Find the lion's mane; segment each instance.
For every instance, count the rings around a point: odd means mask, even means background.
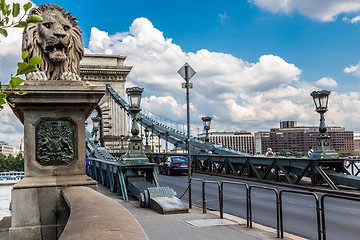
[[[49,57],[45,52],[41,45],[38,42],[39,35],[38,32],[38,24],[42,23],[31,23],[24,29],[23,36],[22,50],[28,52],[29,54],[25,61],[28,62],[31,57],[36,56],[43,58],[43,63],[38,66],[38,70],[44,72],[48,80],[59,80],[61,75],[65,72],[69,72],[74,73],[79,76],[80,74],[80,69],[79,65],[82,58],[84,54],[84,48],[81,35],[81,30],[77,25],[78,23],[77,18],[73,17],[71,13],[67,12],[61,7],[57,5],[53,4],[43,4],[38,7],[31,10],[29,15],[35,14],[41,16],[48,11],[56,11],[60,14],[62,14],[65,19],[69,21],[70,29],[70,41],[69,50],[67,54],[67,59],[63,62],[61,64],[52,62]]]

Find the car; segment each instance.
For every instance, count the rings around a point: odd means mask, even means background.
[[[176,173],[188,173],[188,160],[186,157],[180,156],[169,156],[171,157],[167,157],[164,161],[160,162],[158,167],[159,171],[159,174],[163,174],[172,175]]]

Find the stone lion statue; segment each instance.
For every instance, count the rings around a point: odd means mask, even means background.
[[[81,29],[77,26],[78,21],[71,13],[67,12],[62,8],[53,4],[43,4],[38,7],[31,10],[29,15],[35,14],[40,16],[43,18],[43,22],[37,23],[31,23],[24,29],[22,49],[24,51],[28,51],[29,55],[25,60],[27,63],[31,57],[36,56],[43,58],[43,63],[37,66],[39,70],[26,75],[27,80],[65,80],[76,81],[81,80],[79,76],[80,72],[79,64],[84,54],[84,48],[81,35]]]

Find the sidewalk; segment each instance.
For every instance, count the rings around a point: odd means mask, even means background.
[[[11,222],[11,217],[5,217],[2,219],[0,219],[0,239],[3,240],[7,240],[8,238],[9,233],[8,230],[10,228]]]
[[[163,240],[167,239],[176,240],[205,240],[219,239],[236,240],[243,240],[278,239],[276,236],[276,229],[266,227],[253,223],[253,228],[251,229],[246,227],[246,220],[226,214],[224,214],[224,219],[219,219],[219,212],[210,211],[206,214],[203,214],[201,208],[194,206],[190,209],[190,213],[163,215],[147,208],[140,208],[138,201],[130,201],[124,202],[115,196],[106,189],[100,186],[99,187],[98,191],[116,201],[126,207],[131,214],[136,218],[146,233],[150,240]],[[299,240],[304,238],[284,233],[284,239],[290,239]]]
[[[194,206],[190,209],[190,213],[163,215],[147,208],[140,208],[137,200],[133,201],[124,201],[118,198],[105,188],[99,185],[98,191],[124,206],[137,220],[144,230],[150,240],[163,240],[167,239],[176,240],[215,240],[220,239],[235,240],[251,240],[278,239],[276,236],[276,229],[270,228],[254,223],[252,229],[246,227],[246,220],[226,214],[224,214],[224,219],[220,219],[218,212],[208,210],[208,214],[203,214],[201,208]],[[0,223],[0,240],[7,239],[8,235],[7,229],[10,227],[10,217],[5,217]],[[284,239],[300,240],[305,239],[290,234],[284,233]]]

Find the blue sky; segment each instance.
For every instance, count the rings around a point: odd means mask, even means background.
[[[112,35],[121,32],[127,32],[134,19],[144,17],[151,21],[155,28],[163,32],[166,38],[172,38],[174,43],[180,46],[184,52],[195,52],[201,49],[223,53],[227,53],[250,62],[256,62],[263,54],[271,54],[279,56],[288,62],[294,64],[302,70],[302,79],[306,81],[315,81],[325,76],[331,77],[340,82],[339,89],[347,90],[353,86],[354,82],[358,85],[359,79],[343,71],[345,67],[355,64],[360,61],[360,48],[355,46],[359,45],[360,29],[358,24],[348,24],[343,21],[343,17],[355,17],[360,12],[346,13],[339,13],[334,21],[320,21],[295,12],[289,14],[281,13],[275,14],[259,7],[252,3],[245,0],[231,1],[223,1],[220,5],[218,1],[181,1],[181,3],[175,3],[167,1],[129,1],[125,3],[121,1],[107,1],[107,6],[101,5],[102,10],[97,10],[98,1],[71,1],[51,1],[65,8],[78,18],[80,27],[83,31],[83,38],[86,46],[89,40],[91,28],[95,27]],[[33,1],[40,5],[43,1]]]
[[[319,124],[310,95],[310,91],[324,89],[331,90],[329,110],[326,117],[327,125],[339,125],[354,131],[360,131],[360,122],[355,121],[360,118],[360,90],[360,22],[360,0],[269,0],[205,1],[183,1],[176,3],[169,1],[91,1],[72,1],[63,0],[51,2],[61,6],[78,18],[83,34],[84,45],[88,53],[107,53],[127,56],[126,64],[134,67],[127,80],[127,86],[145,87],[143,108],[180,122],[186,122],[184,92],[180,87],[182,80],[177,71],[186,60],[198,72],[193,79],[194,88],[191,92],[192,111],[191,115],[193,124],[201,128],[200,116],[213,116],[212,131],[233,131],[244,130],[255,131],[278,127],[280,120],[295,120],[302,125],[310,125]],[[20,55],[21,32],[14,30],[7,39],[0,39],[0,68],[0,79],[2,83],[7,83],[7,77],[13,72]],[[13,117],[10,111],[5,109],[0,116],[5,121],[10,120],[8,130],[0,130],[0,140],[15,142],[22,133],[21,126],[10,121]],[[9,138],[9,132],[18,137]],[[44,2],[33,1],[38,5]]]

